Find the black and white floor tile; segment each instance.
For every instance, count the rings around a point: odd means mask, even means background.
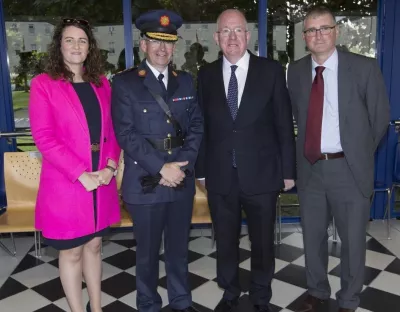
[[[14,259],[0,249],[0,312],[55,312],[69,311],[58,274],[57,252],[49,247],[43,247],[41,259],[34,258],[33,237],[20,237],[16,240],[18,255]],[[391,312],[400,310],[400,222],[393,220],[391,233],[392,241],[385,238],[385,225],[381,220],[370,223],[369,233],[366,237],[367,243],[367,254],[364,287],[361,297],[361,304],[357,312]],[[105,241],[103,249],[103,261],[102,302],[104,312],[123,312],[136,311],[135,254],[136,244],[131,233],[115,233]],[[293,311],[306,294],[306,287],[303,246],[301,229],[295,225],[284,226],[283,240],[281,245],[276,247],[276,273],[272,284],[273,294],[271,305],[272,311],[288,312]],[[209,229],[193,229],[189,246],[189,262],[190,280],[194,305],[202,312],[212,311],[222,296],[222,291],[216,283],[216,254],[211,241]],[[251,312],[252,308],[248,296],[250,273],[250,246],[245,227],[240,244],[240,279],[243,292],[237,312]],[[324,308],[325,312],[337,311],[335,292],[340,288],[340,242],[336,243],[330,241],[329,278],[332,290],[331,299]],[[163,300],[163,312],[169,311],[163,255],[160,254],[160,277],[158,290]],[[83,298],[85,304],[89,298],[83,282]],[[11,243],[8,239],[2,239],[5,244]]]

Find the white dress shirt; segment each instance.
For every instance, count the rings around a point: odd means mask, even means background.
[[[225,93],[227,96],[229,83],[231,75],[231,65],[237,65],[238,67],[235,72],[236,77],[238,82],[238,106],[239,108],[243,93],[246,80],[249,66],[250,54],[246,51],[242,58],[235,64],[231,64],[223,55],[223,76],[225,91]]]
[[[324,91],[323,114],[322,124],[321,143],[321,153],[334,153],[342,151],[340,136],[339,121],[338,98],[338,54],[336,49],[333,54],[327,59],[323,65],[326,69],[323,71],[324,85]],[[312,58],[312,79],[314,80],[316,73],[314,68],[319,66]]]
[[[153,73],[155,76],[157,80],[159,75],[159,74],[163,74],[164,75],[163,82],[165,86],[166,89],[168,89],[168,65],[164,70],[164,71],[160,73],[157,69],[152,66],[148,61],[147,59],[146,62],[147,65]]]

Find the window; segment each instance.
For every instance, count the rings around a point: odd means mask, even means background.
[[[178,31],[180,39],[177,43],[172,62],[175,69],[186,71],[191,74],[196,82],[197,77],[197,73],[201,66],[214,61],[221,56],[220,49],[214,42],[213,35],[217,28],[216,21],[223,8],[217,1],[209,1],[191,0],[189,5],[183,5],[179,7],[179,12],[185,22]],[[258,8],[257,1],[236,1],[234,6],[238,9],[246,12],[246,16],[251,34],[252,40],[248,47],[249,50],[254,53],[254,41],[258,36],[258,29],[254,29],[254,24],[258,22]],[[166,3],[165,9],[171,9],[171,3],[167,5],[168,1],[156,1],[159,3]],[[145,55],[140,52],[141,59]],[[172,3],[181,3],[177,0]],[[134,16],[134,21],[138,16]],[[137,39],[134,34],[133,39]]]
[[[376,43],[377,0],[363,1],[356,2],[349,8],[342,4],[344,1],[326,0],[318,0],[313,3],[327,6],[334,12],[339,29],[339,37],[337,41],[338,48],[344,49],[371,57],[375,57]],[[269,56],[278,55],[278,60],[285,66],[291,60],[296,60],[301,58],[308,53],[302,35],[304,14],[307,10],[309,1],[303,0],[293,4],[279,5],[272,2],[268,2],[268,18],[273,24],[273,31],[268,34],[268,50]],[[273,53],[274,51],[279,53]]]
[[[11,28],[10,26],[10,30],[14,32],[18,32],[19,30],[17,23],[12,23]]]
[[[115,49],[114,44],[116,43],[112,42],[109,42],[109,53],[111,54],[115,54]]]
[[[35,25],[31,24],[29,24],[28,29],[29,29],[29,33],[30,35],[34,35],[35,33]]]
[[[50,25],[45,25],[45,35],[50,35],[51,33],[51,29]]]
[[[8,0],[1,2],[3,6],[5,19],[8,53],[8,62],[12,87],[13,105],[15,120],[15,125],[17,129],[29,127],[28,106],[29,91],[31,79],[38,74],[43,72],[48,54],[49,46],[51,42],[53,29],[62,16],[86,16],[90,22],[101,50],[107,73],[115,74],[120,66],[125,68],[124,57],[119,57],[124,54],[124,35],[117,36],[118,31],[123,23],[122,18],[122,1],[101,1],[101,4],[90,1],[68,1],[68,5],[64,5],[64,1],[43,0],[37,1],[16,1]],[[21,150],[36,150],[31,137],[17,138],[17,147]],[[114,37],[110,39],[110,31]],[[100,4],[101,10],[96,9]]]

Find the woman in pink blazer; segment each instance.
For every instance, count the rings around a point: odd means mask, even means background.
[[[78,19],[63,19],[55,29],[49,52],[49,57],[46,72],[34,78],[31,83],[29,111],[32,134],[38,150],[42,153],[43,161],[36,207],[36,228],[42,231],[46,244],[60,250],[59,261],[60,278],[70,307],[72,312],[82,312],[81,299],[82,272],[86,282],[90,299],[86,310],[97,312],[101,311],[101,237],[106,233],[110,226],[120,220],[120,209],[116,182],[114,176],[120,156],[120,150],[114,135],[110,109],[110,87],[106,78],[101,75],[101,55],[90,27],[87,21]]]

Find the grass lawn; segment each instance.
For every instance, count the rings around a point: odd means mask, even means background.
[[[27,108],[28,104],[29,94],[29,92],[21,91],[14,91],[13,93],[12,91],[13,103],[13,107],[14,111],[23,108]]]
[[[13,102],[13,107],[14,111],[16,111],[20,109],[27,108],[28,104],[29,94],[29,92],[21,91],[14,91],[12,92]],[[33,139],[30,137],[20,137],[22,138],[17,138],[17,148],[23,151],[35,151],[37,150],[36,146],[22,146],[19,144],[26,144],[33,143]]]

